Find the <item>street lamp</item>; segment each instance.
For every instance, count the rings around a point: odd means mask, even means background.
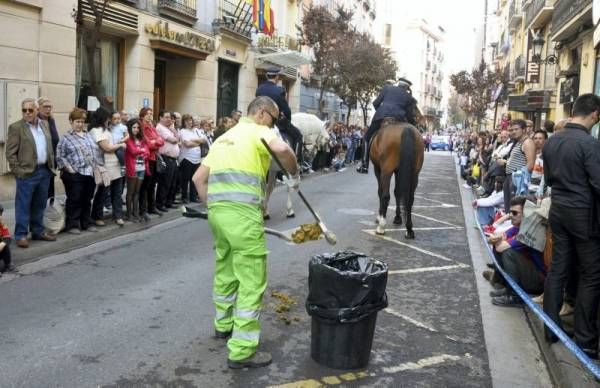
[[[553,65],[557,63],[557,55],[552,54],[545,58],[542,58],[541,55],[545,41],[541,33],[536,33],[538,34],[534,34],[534,37],[532,41],[533,47],[533,52],[532,61],[538,64],[538,65],[545,64]]]

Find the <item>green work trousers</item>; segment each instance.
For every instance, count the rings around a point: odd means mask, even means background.
[[[260,324],[259,320],[263,295],[267,285],[266,262],[267,253],[262,212],[258,207],[234,202],[220,202],[209,206],[208,219],[215,240],[216,260],[213,290],[213,298],[216,309],[215,328],[221,332],[233,332],[227,343],[230,360],[240,360],[250,357],[255,353],[258,346],[260,334]]]

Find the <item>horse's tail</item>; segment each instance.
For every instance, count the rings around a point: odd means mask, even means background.
[[[416,152],[416,134],[411,125],[405,124],[401,139],[399,154],[400,157],[398,163],[396,184],[405,203],[410,197],[416,186],[414,169],[417,155]]]

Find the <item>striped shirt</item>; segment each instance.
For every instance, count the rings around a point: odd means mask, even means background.
[[[57,147],[57,164],[59,169],[70,167],[76,172],[82,175],[93,176],[93,163],[103,164],[98,162],[101,158],[100,149],[94,141],[90,133],[84,133],[84,136],[77,135],[73,130],[71,130],[61,138]]]
[[[523,167],[527,165],[527,160],[526,156],[522,150],[522,147],[525,140],[522,140],[515,144],[510,154],[506,167],[506,175],[511,174],[517,171],[522,169]]]

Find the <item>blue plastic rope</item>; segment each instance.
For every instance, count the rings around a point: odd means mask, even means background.
[[[478,229],[483,240],[489,255],[495,265],[496,269],[500,271],[504,278],[523,301],[544,323],[561,341],[580,361],[586,369],[596,377],[596,379],[600,379],[600,366],[587,356],[571,338],[561,329],[556,324],[543,310],[538,304],[534,302],[526,292],[500,267],[495,257],[492,249],[478,221],[477,223]]]

